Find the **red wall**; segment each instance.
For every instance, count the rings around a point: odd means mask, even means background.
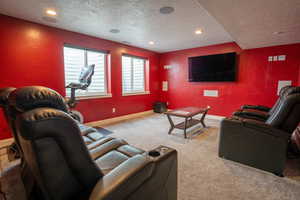
[[[242,51],[236,43],[228,43],[224,44],[210,46],[170,52],[161,55],[160,63],[161,67],[161,81],[165,80],[169,80],[169,90],[166,92],[161,92],[161,99],[169,102],[169,108],[175,108],[185,106],[205,106],[209,105],[212,107],[210,114],[225,116],[229,115],[243,104],[260,104],[269,106],[273,105],[277,98],[277,86],[278,80],[292,80],[293,84],[297,85],[300,80],[299,74],[300,60],[299,51],[300,53],[300,44],[278,46],[263,48],[246,50]],[[239,54],[238,59],[238,77],[236,82],[213,82],[215,83],[204,82],[192,83],[187,81],[188,77],[188,57],[221,53],[236,52]],[[203,97],[203,89],[215,90],[219,90],[219,97]],[[287,55],[287,61],[268,62],[268,56],[274,56],[277,55]],[[163,65],[172,65],[172,68],[168,70],[163,69]]]
[[[152,108],[152,103],[159,99],[159,54],[138,48],[133,47],[110,41],[62,30],[41,25],[1,15],[0,16],[0,22],[1,26],[0,37],[0,72],[1,76],[0,87],[6,87],[11,86],[16,87],[20,87],[28,85],[40,85],[52,88],[63,95],[65,94],[64,81],[63,48],[64,43],[101,50],[109,50],[111,57],[111,90],[113,97],[111,98],[83,100],[79,103],[77,109],[81,111],[87,121],[93,121],[132,113],[141,112]],[[150,63],[150,95],[126,96],[122,97],[121,70],[121,53],[125,53],[148,58]],[[0,119],[0,139],[9,137],[10,135],[5,121],[1,112]],[[112,107],[116,107],[116,113],[112,113]]]
[[[159,99],[169,102],[170,108],[186,106],[204,106],[209,105],[213,108],[209,114],[224,115],[230,114],[243,104],[261,104],[271,106],[277,98],[276,89],[278,80],[292,80],[294,84],[300,85],[300,55],[300,44],[288,45],[248,50],[242,51],[236,43],[230,43],[177,51],[161,54],[141,49],[106,40],[49,27],[1,15],[0,22],[2,28],[0,32],[0,72],[1,76],[0,87],[20,87],[28,85],[42,85],[53,89],[64,95],[64,71],[62,50],[64,43],[90,48],[109,51],[111,56],[111,86],[112,98],[81,100],[78,107],[88,122],[152,109],[152,103]],[[191,83],[187,81],[187,57],[195,56],[231,52],[239,52],[238,65],[238,81],[229,83]],[[121,53],[126,53],[149,58],[150,64],[150,95],[128,96],[124,97],[120,94],[122,90],[121,77]],[[1,112],[0,115],[0,139],[11,137]],[[203,89],[218,89],[220,97],[216,98],[203,96]],[[267,57],[273,55],[287,55],[287,60],[283,62],[268,62]],[[161,92],[161,83],[164,79],[169,81],[169,92]],[[167,70],[163,69],[163,65],[172,65],[173,69]],[[112,113],[112,107],[116,107],[116,113]]]

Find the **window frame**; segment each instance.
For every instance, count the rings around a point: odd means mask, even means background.
[[[94,52],[104,54],[104,92],[91,92],[86,94],[76,94],[76,98],[77,100],[84,99],[106,98],[112,97],[112,95],[110,92],[109,83],[108,85],[109,77],[108,78],[109,73],[108,72],[109,68],[108,63],[109,65],[108,57],[109,59],[109,52],[107,51],[99,50],[88,48],[81,47],[73,45],[68,44],[64,44],[63,47],[63,53],[64,73],[64,84],[66,87],[66,78],[65,61],[64,48],[71,48],[84,51],[84,64],[87,65],[88,63],[88,52]],[[70,95],[68,95],[67,90],[67,88],[65,88],[65,96],[67,99],[70,98]]]
[[[147,67],[146,67],[149,62],[149,59],[144,57],[135,56],[135,55],[126,54],[122,54],[121,59],[122,66],[121,70],[122,74],[122,96],[142,95],[146,94],[150,94],[150,92],[147,87],[147,78],[146,73]],[[139,59],[143,60],[143,69],[144,79],[143,90],[139,91],[124,91],[123,87],[124,85],[123,65],[123,64],[123,57],[127,57],[131,58],[131,85],[133,88],[133,83],[134,79],[133,78],[134,70],[133,63],[133,59]]]

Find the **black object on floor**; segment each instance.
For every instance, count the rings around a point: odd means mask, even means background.
[[[167,111],[167,106],[165,102],[155,102],[153,106],[153,108],[154,112],[159,113],[163,113]]]
[[[93,127],[98,130],[96,131],[99,131],[101,134],[106,135],[112,134],[113,132],[107,129],[100,127]]]

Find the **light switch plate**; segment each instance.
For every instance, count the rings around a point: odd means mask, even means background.
[[[279,57],[278,55],[278,60],[281,61],[285,61],[286,59],[286,55],[280,55]]]
[[[273,57],[271,56],[269,56],[268,59],[269,62],[273,61]]]
[[[162,91],[168,91],[168,81],[163,81],[162,84]]]

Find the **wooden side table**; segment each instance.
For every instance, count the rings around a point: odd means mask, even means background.
[[[187,138],[186,131],[187,129],[200,123],[201,123],[203,127],[206,127],[204,120],[207,113],[210,109],[210,107],[205,108],[191,107],[183,107],[185,108],[181,108],[166,112],[165,113],[167,116],[170,124],[170,128],[168,134],[172,134],[171,133],[175,128],[179,129],[184,130],[184,137]],[[172,116],[180,117],[185,119],[185,121],[175,125],[171,117]],[[202,115],[200,119],[193,119],[194,115],[195,116],[199,114],[203,114]]]

